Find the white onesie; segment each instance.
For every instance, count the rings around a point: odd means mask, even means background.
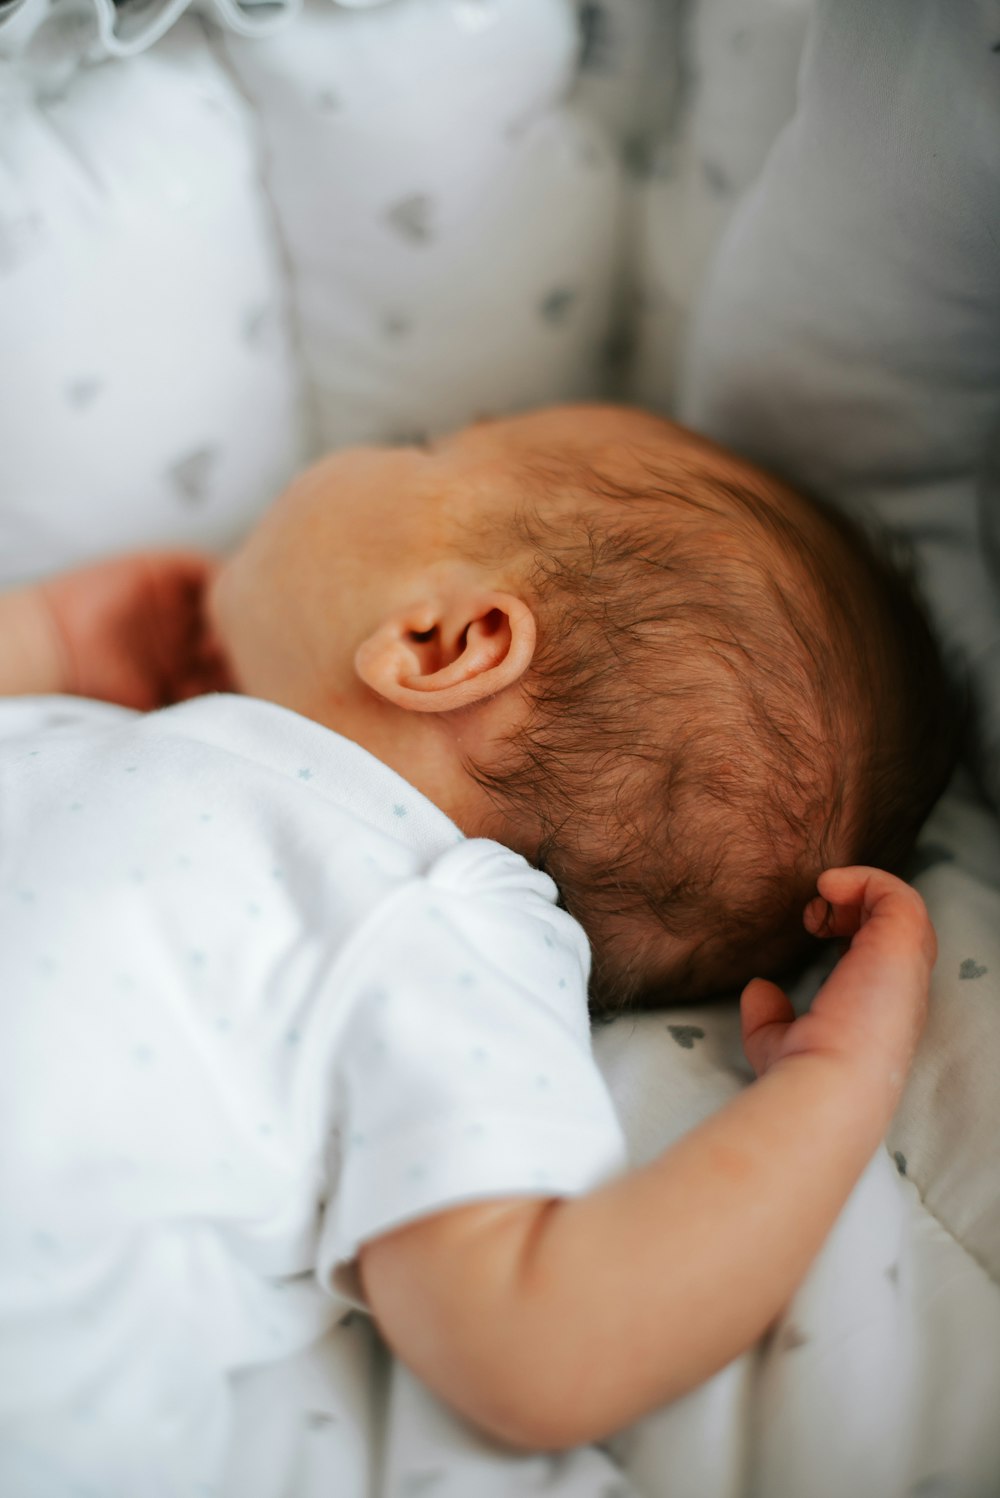
[[[0,1488],[23,1498],[84,1490],[130,1497],[213,1493],[228,1439],[228,1379],[235,1369],[280,1358],[320,1335],[349,1305],[357,1246],[397,1224],[478,1197],[582,1192],[623,1166],[620,1127],[590,1050],[586,1002],[588,950],[581,928],[557,906],[553,882],[499,844],[465,838],[442,812],[364,749],[282,708],[249,698],[218,696],[144,716],[79,699],[20,699],[0,703]]]

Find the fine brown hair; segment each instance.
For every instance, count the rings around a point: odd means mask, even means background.
[[[962,716],[908,571],[856,523],[694,437],[690,446],[631,449],[627,463],[540,455],[524,465],[526,500],[514,526],[538,623],[538,646],[525,687],[531,703],[527,724],[507,744],[501,762],[469,767],[512,829],[533,828],[530,856],[557,881],[563,903],[584,925],[595,949],[591,998],[596,1013],[712,994],[762,974],[779,974],[808,947],[800,916],[824,867],[861,862],[899,872],[956,759]]]

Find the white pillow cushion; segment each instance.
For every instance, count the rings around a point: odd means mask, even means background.
[[[705,430],[846,507],[872,512],[914,543],[942,636],[969,679],[977,712],[981,773],[1000,806],[1000,595],[984,565],[982,538],[997,522],[980,520],[978,506],[1000,504],[992,446],[1000,417],[1000,150],[1000,7],[992,0],[882,0],[821,0],[803,68],[798,110],[727,229],[703,297],[688,370],[685,415]]]
[[[265,47],[227,35],[225,53],[257,108],[273,203],[281,226],[290,272],[290,297],[320,445],[399,438],[458,425],[473,416],[597,390],[600,348],[609,324],[619,177],[596,125],[561,101],[573,77],[578,39],[570,6],[530,0],[442,5],[433,0],[403,0],[378,11],[337,12],[324,0],[308,0],[297,23]]]
[[[690,310],[698,295],[717,242],[741,198],[755,181],[774,139],[794,109],[799,60],[814,0],[700,0],[690,8],[687,27],[676,40],[683,80],[676,108],[638,166],[636,232],[633,249],[636,284],[636,348],[630,390],[636,400],[659,409],[674,410]]]
[[[107,18],[103,0],[30,0],[0,28],[0,112],[0,346],[10,378],[0,408],[0,585],[122,547],[183,541],[210,547],[229,545],[307,457],[347,441],[401,439],[458,425],[478,415],[599,391],[612,301],[621,177],[599,123],[566,101],[578,59],[577,13],[569,0],[402,0],[366,7],[289,0],[284,27],[274,7],[215,0],[204,14],[174,14],[174,0]]]

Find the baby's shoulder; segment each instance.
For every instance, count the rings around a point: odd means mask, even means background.
[[[502,999],[520,992],[525,999],[561,1009],[579,1009],[583,1018],[590,962],[589,944],[580,924],[559,905],[558,890],[551,878],[508,847],[487,839],[461,839],[435,859],[387,914],[386,926],[372,940],[382,956],[413,978],[421,967],[435,974],[449,975],[461,986]]]

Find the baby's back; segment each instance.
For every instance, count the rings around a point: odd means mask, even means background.
[[[147,717],[71,698],[0,702],[0,1097],[4,1099],[0,1169],[0,1304],[13,1313],[3,1317],[0,1420],[57,1401],[74,1415],[47,1443],[79,1471],[73,1448],[94,1438],[94,1368],[123,1370],[101,1389],[101,1422],[113,1422],[119,1439],[134,1426],[136,1494],[155,1459],[139,1408],[172,1408],[179,1420],[225,1421],[219,1370],[272,1358],[315,1336],[336,1312],[308,1276],[315,1262],[319,1202],[328,1176],[334,1099],[327,1081],[342,1015],[338,966],[349,938],[400,888],[422,873],[420,855],[390,833],[411,811],[404,790],[361,820],[342,795],[344,777],[364,799],[366,754],[327,731],[269,704],[238,698],[208,698]],[[164,1430],[165,1447],[197,1458],[216,1442],[180,1441]],[[5,1442],[0,1479],[13,1456]]]
[[[466,839],[446,816],[367,751],[299,715],[251,698],[210,697],[146,716],[65,698],[0,702],[0,1200],[0,1492],[64,1493],[70,1476],[140,1498],[217,1483],[225,1445],[230,1372],[281,1357],[315,1338],[344,1310],[330,1286],[355,1294],[352,1269],[359,1245],[401,1223],[480,1197],[580,1191],[621,1167],[622,1136],[591,1054],[586,1005],[587,944],[547,877],[495,842]]]

